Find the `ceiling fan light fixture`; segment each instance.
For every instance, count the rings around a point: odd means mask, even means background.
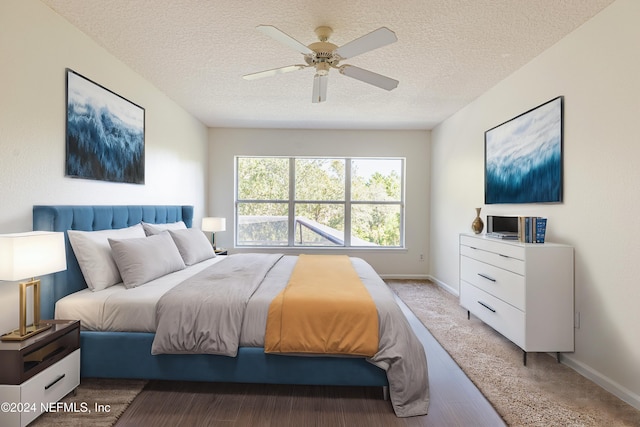
[[[328,75],[330,67],[330,64],[326,62],[320,62],[316,64],[316,71],[317,75],[324,76]]]
[[[341,60],[353,57],[379,48],[395,42],[397,38],[394,32],[385,27],[379,28],[340,47],[327,41],[333,30],[329,26],[318,26],[315,31],[319,41],[306,46],[275,27],[268,25],[259,25],[256,29],[303,54],[306,65],[293,65],[245,75],[244,79],[251,80],[311,67],[315,68],[316,72],[314,80],[312,103],[324,102],[326,99],[328,76],[330,68],[337,68],[341,74],[386,90],[392,90],[398,86],[398,81],[382,75],[355,66],[347,65],[338,66]]]

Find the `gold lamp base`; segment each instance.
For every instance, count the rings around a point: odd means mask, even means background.
[[[27,282],[20,283],[20,320],[19,329],[13,331],[3,335],[0,338],[1,341],[22,341],[52,327],[50,324],[40,324],[40,280],[34,278]],[[33,288],[33,324],[28,326],[27,323],[27,288]]]
[[[0,338],[1,341],[22,341],[26,339],[42,332],[46,330],[51,328],[52,325],[48,324],[40,324],[36,326],[36,325],[27,326],[26,330],[26,334],[21,335],[19,328],[13,331],[2,335]]]

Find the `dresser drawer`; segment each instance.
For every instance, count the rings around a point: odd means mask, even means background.
[[[40,415],[41,404],[45,404],[57,402],[79,385],[80,381],[80,350],[78,349],[66,357],[30,379],[21,385],[16,387],[21,387],[21,399],[22,403],[36,404],[37,411],[23,414],[22,423],[28,423]]]
[[[467,257],[507,270],[508,270],[521,275],[525,275],[525,265],[524,256],[521,258],[511,256],[501,253],[493,252],[483,249],[470,246],[460,245],[460,254]]]
[[[525,313],[466,282],[461,282],[460,297],[460,304],[484,322],[503,335],[521,348],[525,348]]]
[[[521,310],[525,310],[525,281],[524,276],[487,264],[465,256],[460,256],[460,278],[465,281],[506,302]]]
[[[503,240],[484,237],[475,237],[463,235],[459,237],[461,245],[483,250],[512,258],[523,260],[525,259],[525,245],[514,241]]]

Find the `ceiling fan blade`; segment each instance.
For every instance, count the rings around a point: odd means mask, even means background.
[[[350,42],[336,49],[334,53],[338,55],[343,59],[352,58],[363,53],[379,48],[397,41],[397,38],[394,32],[385,27],[382,27],[376,30]]]
[[[304,68],[308,67],[308,65],[296,64],[297,65],[292,65],[274,69],[267,70],[259,72],[248,74],[243,76],[244,79],[249,80],[253,80],[262,78],[267,77],[276,76],[274,75],[300,70]]]
[[[313,103],[317,103],[326,101],[328,79],[328,75],[322,75],[316,74],[314,77],[312,100]]]
[[[354,66],[350,65],[344,65],[339,68],[340,73],[353,78],[389,91],[397,87],[399,83],[397,80]]]
[[[296,40],[292,37],[273,26],[267,25],[260,25],[255,28],[264,34],[269,36],[281,43],[290,47],[305,55],[313,53],[313,51],[303,44]]]

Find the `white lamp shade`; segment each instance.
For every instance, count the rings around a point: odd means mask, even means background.
[[[67,269],[66,262],[64,233],[58,232],[35,231],[33,232],[6,234],[0,235],[0,280],[15,281],[39,276]]]
[[[217,232],[226,230],[226,218],[216,217],[205,217],[202,221],[202,230],[209,232]]]

